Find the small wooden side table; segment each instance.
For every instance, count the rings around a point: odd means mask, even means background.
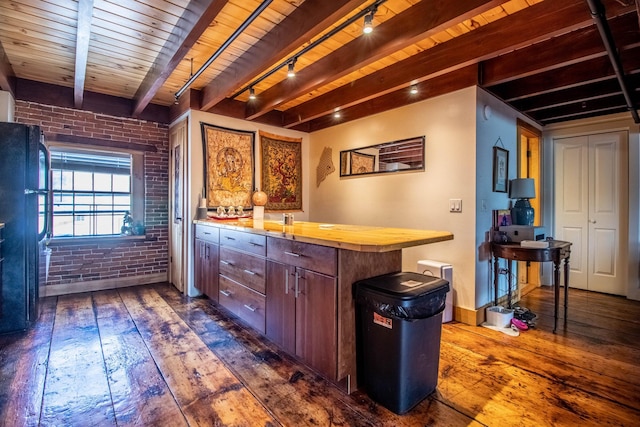
[[[492,243],[491,247],[493,256],[494,266],[494,277],[495,303],[497,306],[498,300],[499,257],[509,261],[509,275],[513,270],[513,261],[546,262],[550,261],[554,263],[553,285],[554,287],[554,327],[553,332],[556,332],[558,320],[560,265],[564,259],[564,313],[565,323],[567,319],[568,296],[569,274],[569,262],[572,242],[554,240],[549,242],[549,248],[539,248],[523,247],[518,243]],[[511,304],[511,275],[507,277],[508,287],[509,309]]]

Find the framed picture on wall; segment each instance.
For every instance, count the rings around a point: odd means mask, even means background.
[[[509,152],[505,149],[495,146],[493,148],[493,192],[507,192],[508,180],[508,162]]]

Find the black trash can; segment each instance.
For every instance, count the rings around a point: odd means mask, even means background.
[[[446,280],[411,272],[398,272],[362,280],[355,283],[357,336],[358,384],[371,398],[393,412],[400,414],[407,412],[435,390],[437,384],[441,331],[442,313],[445,307],[446,294],[449,290],[449,284]]]

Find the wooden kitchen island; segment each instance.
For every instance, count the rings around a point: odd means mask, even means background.
[[[454,239],[452,233],[444,231],[421,230],[307,222],[296,222],[292,225],[283,225],[282,221],[226,220],[195,220],[195,286],[212,300],[237,316],[250,326],[330,380],[340,385],[348,392],[357,388],[356,369],[356,327],[353,282],[382,274],[402,271],[402,249]]]

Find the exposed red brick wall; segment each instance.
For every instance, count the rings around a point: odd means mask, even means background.
[[[52,253],[47,287],[70,283],[137,276],[167,272],[168,264],[168,175],[169,171],[168,142],[169,138],[167,125],[147,121],[103,115],[90,112],[33,103],[16,100],[15,117],[16,122],[41,126],[47,140],[52,140],[55,134],[61,134],[130,142],[156,146],[157,152],[145,152],[145,218],[146,240],[111,239],[101,243],[99,238],[83,244],[51,244]]]

